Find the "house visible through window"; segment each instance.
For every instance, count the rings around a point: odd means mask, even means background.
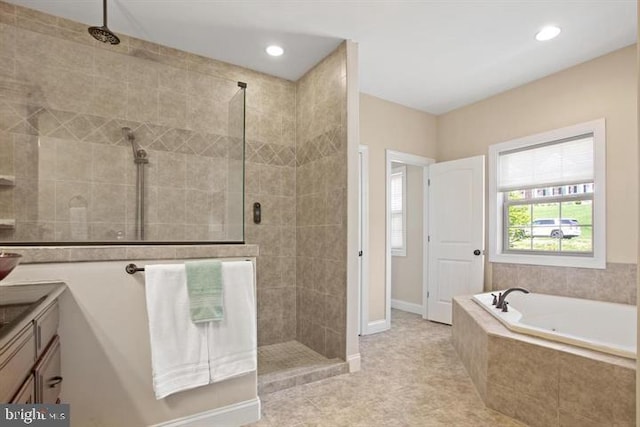
[[[398,166],[392,168],[391,179],[391,247],[392,255],[399,256],[406,256],[406,166]]]
[[[497,145],[490,147],[491,175],[491,219],[492,231],[490,236],[491,254],[490,260],[496,261],[550,265],[560,265],[604,267],[604,121],[598,121]]]

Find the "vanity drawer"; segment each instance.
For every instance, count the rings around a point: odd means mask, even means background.
[[[33,325],[29,324],[10,341],[6,347],[0,350],[0,403],[5,403],[9,402],[30,372],[36,357],[35,349],[36,349],[35,337],[33,331]]]
[[[59,310],[57,300],[43,311],[43,313],[35,319],[36,342],[37,348],[37,356],[39,357],[47,346],[53,337],[57,334],[57,330],[59,321]]]
[[[16,395],[11,402],[13,404],[31,404],[35,403],[35,387],[34,376],[30,375],[24,383]]]
[[[35,370],[36,394],[36,402],[46,404],[56,404],[60,393],[62,380],[61,372],[60,349],[60,345],[59,338],[56,336],[41,359],[36,365]]]

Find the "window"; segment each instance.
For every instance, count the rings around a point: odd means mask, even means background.
[[[397,166],[392,168],[391,179],[391,251],[393,256],[406,256],[406,166]]]
[[[605,128],[603,119],[490,146],[490,261],[533,264],[601,268],[605,268],[605,148]]]

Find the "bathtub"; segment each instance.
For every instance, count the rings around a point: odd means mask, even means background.
[[[491,293],[473,295],[473,300],[494,316],[509,329],[517,332],[590,349],[631,359],[636,359],[637,306],[533,293],[527,294],[512,291],[507,297],[509,311],[505,313],[493,306]],[[492,291],[497,295],[499,291]]]

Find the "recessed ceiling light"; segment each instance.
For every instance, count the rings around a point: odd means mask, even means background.
[[[536,39],[539,41],[545,41],[550,40],[558,36],[561,31],[560,27],[554,26],[547,26],[543,28],[536,34]]]
[[[284,51],[282,47],[275,45],[270,45],[265,49],[267,53],[271,56],[275,56],[275,57],[283,55]]]

